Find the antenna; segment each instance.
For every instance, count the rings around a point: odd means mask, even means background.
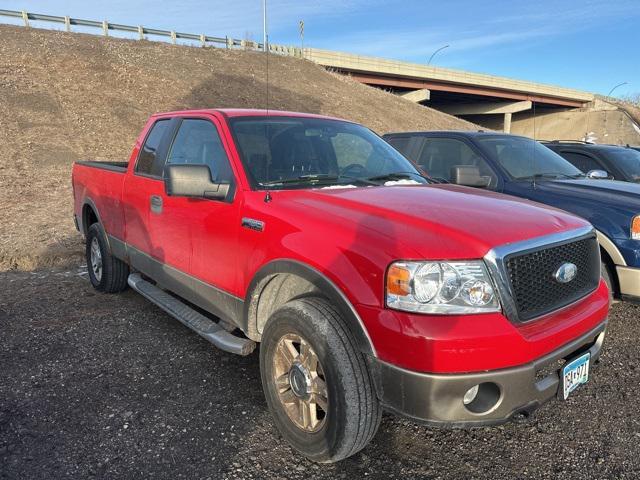
[[[265,53],[266,57],[266,109],[267,117],[269,114],[269,44],[267,28],[267,0],[263,0],[263,49]]]
[[[536,139],[537,135],[536,130],[536,102],[534,101],[532,102],[533,110],[533,138],[534,142],[532,145],[532,150],[533,148],[532,155],[533,171],[533,181],[532,185],[534,190],[536,187],[536,175],[535,171],[536,157],[536,149],[537,145],[536,144],[537,140]]]

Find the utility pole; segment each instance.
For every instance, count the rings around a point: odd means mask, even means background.
[[[268,44],[267,46],[268,41],[267,36],[267,1],[263,0],[263,50],[266,52],[268,49]]]

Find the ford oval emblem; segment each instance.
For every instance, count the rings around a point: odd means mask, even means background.
[[[572,263],[566,262],[559,267],[554,274],[554,277],[557,282],[565,284],[570,282],[576,277],[577,273],[577,266]]]

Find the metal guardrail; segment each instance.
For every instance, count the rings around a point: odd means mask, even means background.
[[[477,85],[509,91],[525,92],[584,102],[594,101],[593,94],[555,86],[446,68],[422,65],[393,60],[311,48],[300,48],[268,43],[268,48],[271,53],[302,58],[306,59],[330,69],[351,72],[371,72],[383,75],[432,80],[465,85]],[[138,39],[145,40],[147,35],[170,38],[173,44],[177,44],[178,39],[199,42],[202,47],[213,46],[227,48],[238,48],[248,50],[264,50],[263,44],[254,41],[179,32],[139,26],[133,26],[101,21],[87,20],[65,16],[57,16],[20,11],[0,9],[0,16],[22,19],[24,26],[29,27],[31,21],[51,22],[65,25],[65,30],[70,32],[73,25],[100,29],[103,36],[108,36],[110,31],[116,31],[138,34]]]
[[[145,40],[147,35],[171,38],[171,43],[176,44],[178,39],[197,41],[203,47],[210,46],[220,46],[228,48],[240,48],[252,50],[264,50],[263,43],[246,40],[241,40],[228,37],[219,37],[202,34],[195,34],[151,28],[142,26],[133,26],[103,21],[88,20],[64,16],[55,16],[24,11],[6,10],[0,9],[0,17],[8,17],[22,19],[25,27],[30,27],[30,21],[38,21],[63,24],[67,32],[72,32],[71,26],[79,26],[97,28],[101,29],[104,36],[108,36],[110,31],[117,31],[131,33],[138,33],[138,40]],[[302,50],[298,48],[272,44],[268,44],[269,52],[291,56],[302,57]]]

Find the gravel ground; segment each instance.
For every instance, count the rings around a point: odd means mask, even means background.
[[[579,390],[564,404],[552,401],[527,422],[471,431],[434,430],[386,415],[374,441],[361,453],[337,465],[315,465],[296,454],[282,441],[270,420],[260,386],[257,354],[244,358],[222,353],[131,291],[113,297],[94,292],[82,271],[49,270],[45,271],[0,273],[0,478],[238,478],[604,478],[637,478],[640,474],[640,420],[638,412],[640,308],[628,305],[614,305],[604,355],[589,384]]]

